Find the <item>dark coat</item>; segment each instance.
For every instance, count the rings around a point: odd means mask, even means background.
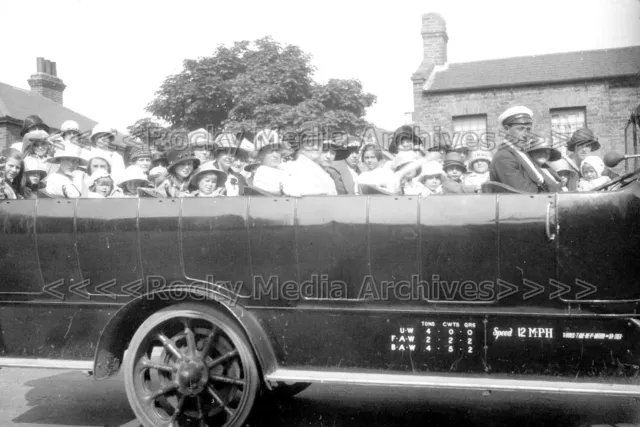
[[[355,194],[355,183],[352,175],[349,170],[350,168],[344,159],[333,163],[333,168],[339,172],[341,176],[346,192],[345,194],[349,194],[351,195]],[[359,174],[359,169],[355,171]],[[339,195],[343,193],[338,192]]]
[[[532,179],[527,171],[521,164],[512,148],[505,146],[501,146],[495,154],[490,164],[489,170],[490,174],[490,181],[496,181],[507,185],[517,190],[529,193],[536,193],[541,192],[537,182]]]
[[[475,186],[465,185],[461,182],[455,181],[449,178],[445,178],[445,179],[442,185],[442,190],[444,194],[452,194],[471,193],[475,193]]]
[[[562,188],[561,178],[547,163],[540,167],[552,175],[555,181],[549,178],[547,174],[543,174],[545,181],[545,185],[547,186],[548,192],[552,193],[561,192]]]
[[[337,194],[340,195],[349,194],[346,187],[343,179],[343,175],[334,167],[329,167],[325,170],[331,177],[335,183],[336,189]]]

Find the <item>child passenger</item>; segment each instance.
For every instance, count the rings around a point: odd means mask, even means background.
[[[602,160],[597,156],[587,156],[582,162],[580,168],[582,177],[579,181],[577,190],[582,192],[586,191],[590,191],[595,188],[611,181],[611,179],[607,176],[603,176],[605,166]]]
[[[43,189],[47,186],[42,180],[46,177],[47,173],[42,167],[40,163],[35,159],[31,157],[24,158],[24,168],[23,177],[22,194],[25,199],[34,199],[38,197],[38,191]]]
[[[132,165],[126,168],[124,178],[118,185],[122,191],[122,194],[113,194],[109,197],[139,197],[138,189],[143,188],[148,188],[152,187],[152,183],[148,180],[146,175],[140,167],[136,165]]]
[[[114,183],[112,178],[107,170],[98,170],[91,175],[90,180],[89,192],[87,197],[92,198],[103,198],[120,196],[121,192],[119,188],[114,190]]]
[[[464,175],[467,171],[462,154],[455,152],[450,152],[445,155],[443,170],[446,175],[442,190],[445,194],[452,193],[472,193],[480,191],[481,187],[481,184],[471,185],[464,185],[462,180]]]
[[[21,152],[14,148],[5,148],[0,154],[0,164],[2,168],[0,175],[0,199],[16,199],[22,196],[21,185],[23,173],[23,160]]]
[[[472,186],[475,187],[489,181],[489,166],[492,159],[491,153],[481,150],[475,150],[470,152],[468,165],[471,170],[464,178],[464,185]]]
[[[26,160],[28,158],[34,160],[30,163],[33,165],[33,161],[37,162],[38,166],[48,174],[55,172],[57,168],[57,165],[47,162],[47,160],[53,157],[55,150],[53,145],[49,140],[49,134],[42,130],[34,130],[27,133],[23,138],[23,156]]]
[[[194,172],[190,179],[190,189],[192,189],[191,195],[198,197],[216,197],[223,196],[226,190],[225,183],[228,175],[214,166],[213,161],[205,163],[198,169]]]
[[[421,175],[416,179],[422,184],[424,188],[420,194],[422,197],[435,194],[443,194],[442,185],[444,181],[444,172],[441,165],[438,161],[429,161],[423,166]]]

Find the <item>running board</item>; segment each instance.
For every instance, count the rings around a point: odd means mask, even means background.
[[[314,371],[283,369],[278,369],[264,379],[270,382],[277,382],[296,383],[305,382],[331,384],[377,386],[472,390],[485,391],[519,391],[549,393],[619,396],[629,396],[640,397],[640,385],[584,382],[572,381],[534,380],[523,376],[517,379],[492,378],[491,376],[475,377],[447,376],[399,374],[358,373],[327,371]]]
[[[56,369],[69,370],[73,370],[92,371],[94,362],[90,361],[55,359],[27,358],[10,358],[0,357],[0,367],[11,367],[34,368]]]

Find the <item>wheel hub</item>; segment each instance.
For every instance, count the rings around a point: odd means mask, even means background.
[[[202,361],[196,360],[188,360],[179,364],[176,376],[176,381],[182,393],[191,395],[193,396],[199,394],[204,388],[208,382],[208,370]]]

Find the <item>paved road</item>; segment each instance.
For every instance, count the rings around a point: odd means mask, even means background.
[[[250,426],[293,426],[328,427],[347,426],[351,427],[404,426],[476,426],[515,426],[520,427],[545,425],[554,426],[611,425],[623,423],[640,423],[640,403],[628,399],[564,397],[511,392],[507,401],[505,394],[493,393],[487,396],[456,392],[434,392],[412,389],[404,389],[315,385],[291,401],[283,403],[264,402],[256,410]],[[96,382],[81,372],[32,369],[1,368],[0,373],[0,426],[43,427],[65,426],[82,427],[113,426],[126,427],[138,427],[127,401],[121,377],[106,381]]]

